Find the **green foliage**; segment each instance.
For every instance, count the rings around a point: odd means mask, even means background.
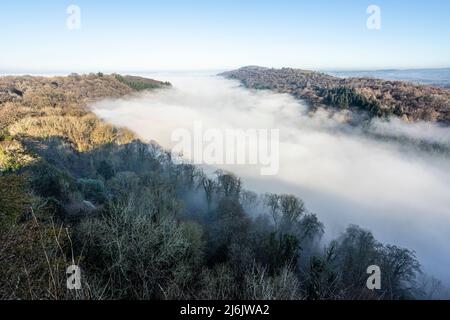
[[[83,193],[84,199],[97,204],[104,204],[107,200],[107,192],[104,184],[101,180],[89,179],[80,179],[77,182],[78,188]]]
[[[17,222],[20,217],[25,211],[30,202],[30,197],[27,191],[27,186],[25,178],[22,176],[14,174],[8,174],[6,175],[0,175],[0,231]]]
[[[286,265],[295,266],[300,254],[300,247],[299,240],[296,236],[272,232],[260,243],[258,250],[258,261],[261,261],[267,268],[269,273],[272,274]]]
[[[108,180],[115,176],[115,172],[113,164],[106,160],[101,160],[99,164],[98,163],[97,172],[106,180]]]
[[[47,198],[41,198],[39,202],[37,203],[35,211],[36,215],[43,221],[48,222],[56,221],[57,220],[62,221],[67,213],[62,202],[57,199],[53,197]]]
[[[31,158],[24,150],[22,144],[18,141],[5,130],[0,130],[0,172],[16,172],[26,165],[30,162]]]
[[[21,163],[18,160],[14,155],[4,150],[3,150],[0,145],[0,172],[14,172],[18,170],[22,167]]]
[[[222,171],[218,171],[216,172],[217,176],[218,184],[219,189],[226,198],[230,198],[237,199],[239,198],[242,187],[241,182],[241,180],[232,174],[230,173],[226,173]]]
[[[129,76],[115,75],[116,79],[121,82],[128,86],[134,90],[139,91],[155,89],[161,88],[171,85],[167,82],[150,81],[147,79],[136,77]]]
[[[238,243],[244,240],[250,224],[249,220],[246,216],[240,203],[235,200],[228,198],[223,198],[218,204],[212,220],[208,226],[209,244],[208,253],[209,261],[212,263],[222,263],[227,261],[230,257],[230,246],[234,243]]]
[[[31,185],[34,191],[38,193],[40,196],[47,197],[53,197],[63,202],[68,200],[70,193],[74,190],[73,183],[72,179],[53,166],[46,163],[40,163],[33,167],[32,170]]]
[[[0,142],[8,142],[13,140],[13,137],[9,134],[8,133],[6,130],[0,130]]]
[[[355,107],[363,111],[369,112],[372,115],[381,117],[386,116],[385,111],[381,108],[381,104],[377,100],[369,99],[362,95],[357,92],[354,88],[344,87],[340,87],[324,91],[325,101],[328,104],[341,109],[347,109],[351,107]]]
[[[337,299],[344,297],[343,289],[340,282],[339,272],[337,271],[335,243],[332,243],[322,256],[315,256],[311,257],[308,271],[306,279],[306,298],[310,300]]]

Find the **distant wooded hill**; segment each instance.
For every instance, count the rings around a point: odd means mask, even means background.
[[[250,66],[219,74],[224,77],[241,81],[244,86],[255,89],[268,89],[283,93],[288,93],[308,102],[313,110],[322,107],[328,108],[360,110],[367,113],[371,116],[386,117],[393,115],[400,117],[407,121],[429,121],[450,124],[450,90],[446,89],[423,85],[419,85],[400,81],[392,81],[370,78],[340,78],[317,72],[289,68],[273,69],[254,66]]]

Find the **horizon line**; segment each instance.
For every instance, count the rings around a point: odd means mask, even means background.
[[[74,73],[81,74],[101,73],[108,74],[115,74],[113,73],[124,74],[128,73],[131,74],[162,73],[172,73],[181,72],[185,73],[190,72],[221,72],[235,70],[250,66],[254,66],[272,69],[277,69],[288,68],[305,70],[319,72],[368,72],[403,71],[443,70],[450,69],[450,66],[435,67],[426,67],[422,66],[412,67],[397,67],[375,68],[311,68],[296,66],[280,66],[280,67],[252,65],[244,65],[237,67],[226,67],[204,68],[192,68],[166,69],[162,68],[135,70],[137,69],[120,69],[112,70],[108,69],[95,71],[84,69],[73,70],[41,69],[28,69],[0,68],[0,75],[40,75],[44,74],[69,75]]]

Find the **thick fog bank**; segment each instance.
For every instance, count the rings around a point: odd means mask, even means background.
[[[160,80],[169,80],[175,88],[142,94],[130,99],[104,101],[93,106],[94,112],[109,122],[132,129],[145,139],[154,140],[166,148],[171,148],[175,143],[170,139],[174,130],[182,128],[192,130],[194,122],[200,121],[205,129],[280,129],[280,169],[276,176],[261,176],[258,166],[219,166],[233,172],[242,177],[246,188],[259,192],[293,193],[304,199],[309,210],[316,212],[327,228],[326,238],[336,237],[349,224],[357,224],[372,231],[380,241],[414,249],[425,270],[445,281],[450,279],[450,156],[443,154],[432,154],[394,142],[381,141],[363,133],[361,129],[346,125],[341,114],[330,116],[326,111],[319,112],[312,117],[308,115],[306,106],[290,96],[263,91],[255,91],[244,89],[236,82],[212,76],[200,75],[149,75]],[[427,124],[417,124],[409,125],[396,120],[387,123],[377,121],[368,131],[398,137],[405,137],[450,146],[450,129]]]

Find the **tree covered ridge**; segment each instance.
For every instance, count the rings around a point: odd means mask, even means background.
[[[247,87],[255,89],[268,89],[283,93],[289,93],[300,99],[306,100],[314,110],[320,107],[344,109],[355,109],[367,112],[370,116],[381,117],[398,116],[408,121],[430,121],[450,124],[450,90],[446,89],[397,81],[388,81],[372,78],[339,78],[317,72],[288,68],[274,69],[259,67],[244,67],[237,70],[221,73],[222,76],[240,81]]]
[[[369,231],[351,225],[338,239],[326,244],[321,241],[325,228],[315,214],[308,211],[301,199],[293,195],[257,194],[244,189],[240,179],[230,173],[218,171],[212,176],[189,164],[177,164],[172,161],[170,154],[154,144],[144,143],[128,130],[111,126],[101,121],[86,108],[87,104],[98,99],[128,95],[137,90],[117,80],[116,76],[98,74],[54,79],[28,77],[2,78],[0,88],[9,95],[0,103],[0,260],[4,264],[0,271],[0,299],[370,299],[404,299],[423,297],[419,283],[420,266],[413,251],[379,243]],[[83,290],[67,291],[65,268],[75,262],[83,270]],[[366,288],[367,266],[377,264],[383,269],[382,291],[371,291]]]
[[[115,75],[116,79],[130,87],[134,90],[139,91],[153,89],[158,89],[172,86],[169,82],[163,82],[151,79],[141,77],[133,76],[124,76],[117,74]]]

